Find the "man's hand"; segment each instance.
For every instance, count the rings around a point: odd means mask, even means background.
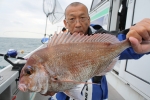
[[[141,44],[142,41],[150,41],[150,19],[146,18],[147,19],[144,19],[136,24],[135,26],[131,26],[130,31],[128,32],[126,37],[130,39],[129,40],[131,43],[131,45],[135,52],[140,54],[150,52],[150,44]]]

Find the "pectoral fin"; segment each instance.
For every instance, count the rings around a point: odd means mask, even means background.
[[[74,88],[70,90],[63,92],[71,98],[77,100],[85,100],[85,97],[82,96],[81,93],[82,88],[78,87]]]

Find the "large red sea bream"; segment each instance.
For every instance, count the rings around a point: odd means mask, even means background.
[[[21,72],[19,84],[19,89],[25,92],[26,91],[30,91],[39,92],[42,94],[44,94],[48,92],[60,92],[60,91],[65,93],[71,97],[78,100],[82,100],[81,97],[83,96],[78,96],[77,97],[73,90],[77,90],[77,85],[82,84],[89,79],[95,76],[101,75],[104,74],[112,69],[117,59],[119,54],[125,50],[126,48],[130,47],[130,43],[127,39],[121,42],[114,36],[109,34],[96,34],[89,36],[88,36],[77,34],[69,35],[71,34],[66,34],[60,33],[62,34],[54,34],[53,38],[50,40],[47,47],[39,50],[33,53],[29,58],[26,63]]]

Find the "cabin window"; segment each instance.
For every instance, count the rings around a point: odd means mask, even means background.
[[[93,0],[92,3],[90,11],[92,11],[94,9],[104,1],[106,0]]]

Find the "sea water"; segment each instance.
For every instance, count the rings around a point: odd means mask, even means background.
[[[6,38],[0,37],[0,54],[6,54],[10,48],[11,49],[17,50],[18,54],[17,56],[22,57],[26,55],[37,48],[41,45],[42,45],[41,40],[42,39],[30,38]],[[8,65],[10,64],[6,61],[5,61],[3,56],[0,56],[0,69],[1,69],[7,66]],[[12,58],[9,60],[14,61],[18,59]]]

